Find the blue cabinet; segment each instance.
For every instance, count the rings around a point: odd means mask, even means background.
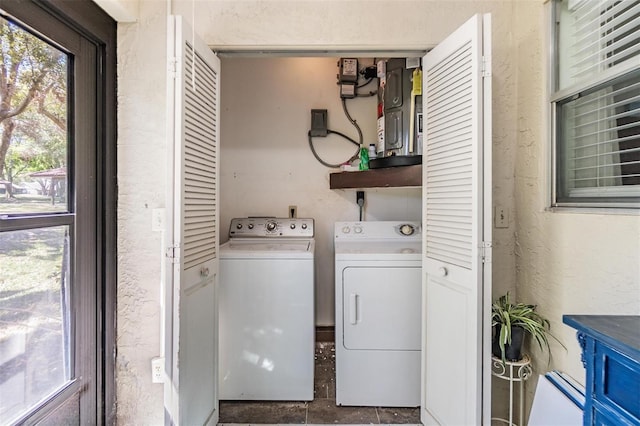
[[[584,418],[584,425],[640,425],[640,316],[578,315],[564,315],[563,322],[577,330],[577,337],[582,349],[582,362],[586,370],[586,380]]]

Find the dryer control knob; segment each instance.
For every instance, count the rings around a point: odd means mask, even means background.
[[[239,224],[236,225],[237,230],[238,229],[242,229],[243,225],[239,223]]]
[[[345,235],[346,234],[350,233],[350,228],[348,226],[344,226],[342,229],[342,231]]]
[[[276,230],[277,226],[277,223],[272,221],[268,221],[266,225],[266,228],[268,232],[272,232]]]
[[[291,229],[295,229],[296,227],[296,225],[295,224],[291,224],[290,227]]]
[[[355,227],[354,228],[354,232],[358,234],[361,234],[363,231],[362,227],[357,226]]]
[[[404,224],[400,226],[400,232],[402,235],[409,236],[414,234],[415,230],[414,226],[413,226],[409,224]]]
[[[252,224],[248,224],[248,228],[251,229],[255,228],[254,227],[254,225]]]
[[[448,274],[448,269],[445,267],[440,267],[438,270],[438,271],[442,277],[446,277]]]
[[[301,225],[302,229],[306,230],[307,228],[307,224],[304,223]]]

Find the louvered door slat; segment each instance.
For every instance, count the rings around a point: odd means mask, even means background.
[[[203,179],[208,180],[215,181],[215,172],[211,170],[211,164],[199,167],[198,163],[191,163],[189,172],[185,172],[185,179],[191,179],[198,180]],[[186,156],[185,159],[191,158],[190,156]]]
[[[452,184],[463,184],[463,180],[467,186],[472,177],[470,172],[466,171],[458,174],[457,176],[453,177],[446,173],[441,173],[439,176],[437,173],[433,173],[431,177],[431,182],[435,184],[442,185],[446,185],[450,182]]]
[[[202,138],[200,139],[205,139],[209,138],[213,134],[204,131],[204,130],[197,128],[188,128],[190,129],[185,129],[186,133],[191,137],[195,139]]]
[[[468,74],[469,64],[468,60],[470,49],[470,44],[466,44],[458,49],[449,57],[447,61],[437,65],[431,69],[432,77],[428,80],[430,81],[429,85],[434,89],[435,93],[444,87],[450,86],[452,82],[458,85],[459,81],[456,75],[464,74]],[[460,71],[463,69],[468,71]]]
[[[456,139],[456,141],[450,143],[451,148],[457,148],[460,144],[461,141],[467,140],[470,136],[471,130],[470,126],[455,124],[448,123],[446,127],[439,129],[433,128],[431,129],[433,137],[437,139],[444,136],[449,135],[449,137]],[[432,147],[431,151],[433,155],[439,151],[444,151],[444,147],[441,147],[440,150],[436,149],[436,147]],[[461,136],[465,136],[462,139],[457,139]]]
[[[193,167],[197,167],[201,170],[208,170],[211,165],[207,163],[207,159],[202,157],[198,155],[194,155],[193,153],[188,153],[190,154],[185,156],[186,159],[193,164]]]
[[[185,106],[185,110],[187,119],[192,119],[200,124],[201,127],[211,132],[215,131],[215,127],[214,122],[216,115],[210,104],[201,102],[194,99],[187,99]],[[206,93],[203,88],[197,89]]]
[[[183,190],[185,207],[183,267],[187,269],[217,257],[215,246],[216,234],[216,197],[218,189],[217,177],[217,147],[215,143],[215,133],[218,126],[217,113],[215,107],[217,72],[207,65],[199,54],[195,54],[191,46],[187,43],[185,55],[185,122],[184,183]],[[194,220],[194,212],[199,220]],[[192,73],[195,65],[195,75]]]
[[[463,116],[457,116],[455,117],[450,117],[448,122],[442,122],[434,124],[429,129],[430,133],[432,133],[434,138],[441,136],[440,132],[445,132],[450,129],[452,130],[464,128],[469,129],[469,122],[465,121]],[[434,149],[433,145],[430,149]]]
[[[461,99],[456,103],[454,103],[449,100],[447,102],[443,102],[443,107],[433,111],[428,112],[431,119],[431,124],[439,123],[440,120],[448,120],[453,118],[464,117],[471,113],[470,106],[468,103],[468,98],[466,99]]]
[[[458,85],[448,91],[444,90],[439,95],[433,97],[433,101],[439,102],[439,105],[435,106],[431,111],[432,115],[436,116],[440,114],[447,114],[449,110],[465,103],[466,99],[468,99],[468,93],[471,87],[471,82],[466,76],[458,83]]]
[[[195,126],[209,132],[210,135],[214,133],[215,129],[213,125],[209,124],[205,119],[214,119],[214,116],[207,117],[202,115],[201,114],[198,109],[196,109],[194,105],[187,105],[185,109],[185,113],[186,123],[190,125]],[[187,140],[195,143],[198,139],[196,138]],[[191,134],[185,135],[189,138],[191,138]]]
[[[446,159],[449,154],[461,157],[466,157],[471,155],[471,150],[467,143],[464,142],[468,140],[469,135],[463,136],[462,135],[451,139],[452,145],[451,149],[448,152],[444,150],[436,153],[432,153],[432,161],[436,164],[439,162],[447,162]]]
[[[433,232],[428,235],[442,238],[446,238],[453,242],[457,242],[464,243],[465,240],[469,238],[470,230],[466,230],[461,228],[449,228],[443,227],[438,230],[438,232]]]
[[[190,129],[186,131],[186,137],[188,138],[194,149],[198,149],[202,152],[208,153],[208,139],[209,139],[216,134],[212,127],[208,126],[200,126],[196,129]],[[206,119],[212,119],[214,118],[200,116]]]
[[[446,215],[449,209],[468,211],[470,222],[472,206],[470,201],[473,189],[470,180],[461,184],[456,178],[459,173],[469,171],[472,166],[472,140],[469,132],[458,132],[454,137],[457,148],[452,152],[450,144],[452,137],[444,132],[438,133],[431,132],[432,129],[447,129],[451,119],[456,120],[454,125],[461,123],[468,123],[472,121],[473,101],[471,94],[469,56],[464,53],[470,51],[470,47],[465,45],[449,58],[427,73],[427,109],[428,113],[426,129],[426,178],[428,182],[431,177],[439,177],[441,183],[437,192],[432,192],[429,188],[425,191],[427,208],[427,222],[430,214]],[[446,260],[460,267],[470,268],[473,241],[469,232],[465,241],[453,240],[444,232],[438,232],[437,226],[434,233],[427,233],[426,252],[427,256],[437,259]],[[452,99],[444,99],[447,89],[444,78],[451,75],[451,68],[464,75],[456,75],[450,83],[456,96]],[[432,96],[431,81],[436,81],[439,92]],[[447,187],[446,182],[448,178],[456,182],[452,187]],[[433,149],[438,149],[441,155],[430,155]],[[459,250],[449,250],[450,245],[461,248]],[[457,196],[461,190],[464,194],[463,199]],[[466,82],[461,86],[454,85],[461,82]],[[432,104],[439,104],[434,108],[429,106]],[[437,111],[433,115],[430,111]]]

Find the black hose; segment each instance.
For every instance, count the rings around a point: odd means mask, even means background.
[[[365,82],[361,84],[356,86],[356,89],[364,87],[370,83],[374,80],[373,76],[372,78],[370,78]]]
[[[358,133],[359,137],[359,146],[363,146],[363,134],[360,127],[357,123],[350,115],[347,109],[346,104],[346,99],[342,97],[342,102],[343,110],[346,116],[351,123],[356,129]]]
[[[359,147],[360,145],[358,142],[346,135],[340,132],[327,129],[328,134],[329,133],[336,134],[346,139]]]
[[[308,140],[311,151],[314,156],[318,162],[327,167],[332,168],[339,168],[343,163],[338,164],[334,164],[328,163],[321,159],[315,150],[311,134],[311,131],[308,131]],[[354,144],[358,147],[355,153],[347,162],[351,162],[358,157],[360,145],[354,140],[348,136],[340,132],[331,130],[327,130],[328,133],[336,134],[346,139]]]
[[[376,95],[379,93],[376,91],[370,91],[369,93],[365,94],[359,94],[361,93],[356,94],[356,97],[371,97]]]

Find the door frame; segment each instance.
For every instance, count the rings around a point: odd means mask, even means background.
[[[97,336],[95,350],[97,376],[96,381],[97,396],[96,407],[96,424],[114,424],[116,417],[115,359],[116,349],[115,337],[117,266],[117,229],[116,225],[117,213],[117,203],[116,132],[117,128],[116,71],[116,22],[91,0],[80,0],[71,2],[60,0],[0,0],[0,8],[30,26],[38,26],[46,28],[46,22],[39,21],[30,15],[29,11],[36,7],[47,13],[51,19],[55,19],[79,33],[96,46],[100,69],[96,77],[98,84],[96,96],[96,177],[96,235],[95,233],[97,263],[96,268],[97,285],[96,294],[96,327]]]
[[[392,44],[356,45],[348,46],[322,45],[312,48],[297,48],[296,46],[268,45],[247,48],[213,44],[208,47],[224,62],[224,58],[251,57],[383,57],[422,57],[439,44],[427,44],[406,49]],[[480,355],[478,361],[481,372],[481,379],[480,390],[481,396],[480,407],[482,411],[481,418],[484,422],[490,420],[491,410],[490,338],[491,334],[490,310],[486,307],[491,305],[491,297],[493,284],[491,279],[492,239],[492,221],[484,219],[480,226],[484,235],[482,251],[484,262],[480,275],[483,281],[482,289],[479,299],[483,306],[481,331],[482,341],[478,349]],[[479,201],[479,208],[487,218],[492,218],[492,190],[483,191],[483,195]],[[490,153],[493,145],[491,137],[482,149],[484,166],[483,176],[488,177],[492,176],[491,159]],[[480,11],[475,11],[469,18],[480,14],[483,26],[492,24],[490,14],[485,14]],[[491,32],[483,30],[483,47],[491,47]],[[483,129],[482,136],[486,137],[491,134],[491,119]],[[491,89],[491,78],[482,83],[483,90]],[[491,107],[492,101],[491,97],[484,99],[483,107]],[[490,67],[487,71],[487,77],[491,75]],[[423,368],[421,364],[421,377]],[[425,382],[423,377],[420,382]]]

